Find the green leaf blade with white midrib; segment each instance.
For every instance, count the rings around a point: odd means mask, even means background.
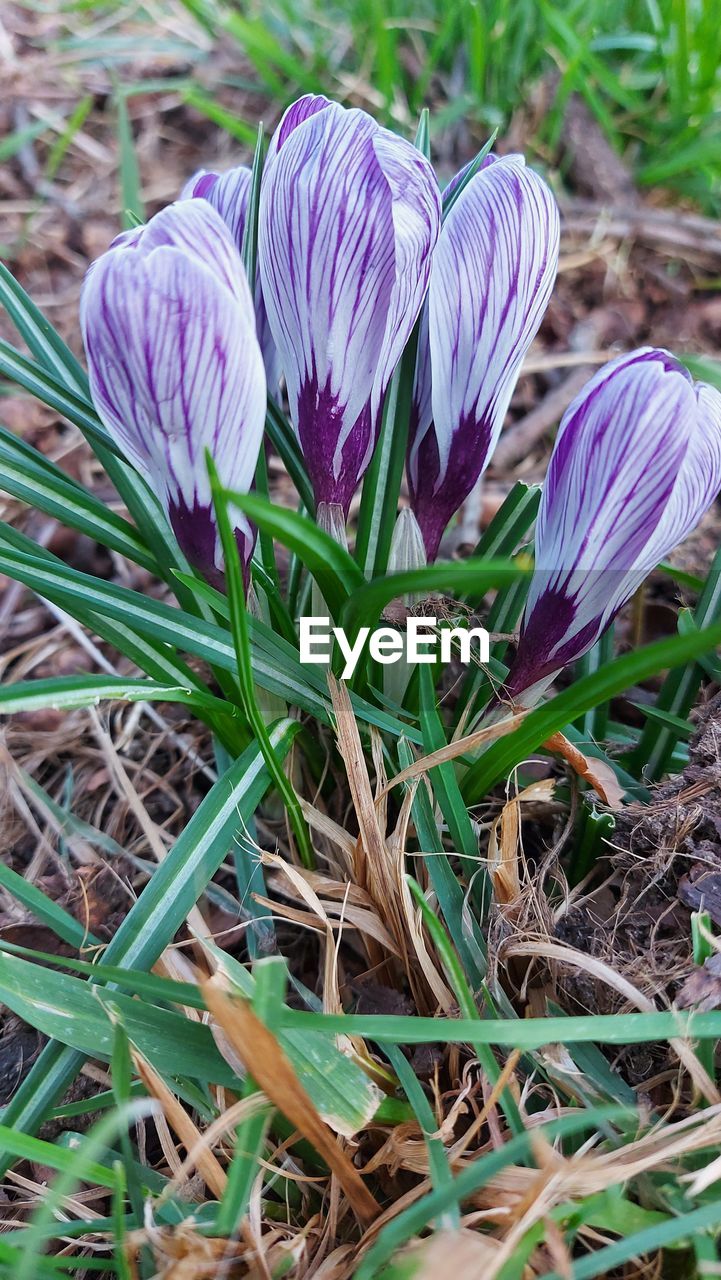
[[[616,659],[613,663],[584,677],[569,688],[527,714],[519,728],[493,743],[469,769],[463,781],[461,791],[467,803],[474,803],[485,795],[499,779],[507,777],[513,768],[535,751],[554,733],[563,729],[591,708],[664,669],[677,667],[696,658],[721,644],[721,622],[697,633],[659,641]]]
[[[72,569],[41,553],[30,555],[9,544],[0,529],[0,571],[24,583],[38,594],[59,603],[77,618],[79,608],[84,618],[90,613],[114,618],[127,625],[132,620],[135,628],[152,639],[177,647],[233,674],[236,668],[235,654],[230,635],[226,629],[169,605]],[[303,668],[292,648],[257,621],[251,620],[254,675],[259,684],[325,723],[330,723],[330,699],[319,691],[321,678],[316,672]],[[421,740],[418,732],[354,694],[350,694],[354,710],[359,719],[396,735],[403,733],[416,743]]]
[[[109,676],[79,675],[23,681],[0,687],[0,714],[10,715],[42,709],[65,711],[95,705],[102,701],[153,702],[180,703],[211,716],[239,713],[231,704],[195,689],[161,684],[151,680]]]
[[[109,963],[149,970],[162,954],[227,855],[229,845],[239,832],[245,830],[269,785],[269,778],[257,746],[251,746],[235,761],[208,793],[116,932],[104,954]],[[9,1103],[3,1119],[10,1125],[32,1133],[81,1067],[84,1055],[50,1040]],[[271,729],[271,741],[281,757],[287,753],[299,727],[296,721],[284,720]],[[8,1161],[0,1154],[0,1177],[8,1169]]]
[[[238,1078],[217,1049],[209,1028],[204,1024],[147,1002],[41,966],[0,951],[0,995],[4,1003],[18,1016],[42,1033],[89,1057],[98,1057],[108,1062],[112,1059],[114,1034],[113,1017],[120,1020],[131,1042],[165,1079],[180,1075],[237,1089]]]
[[[157,562],[133,526],[110,510],[87,491],[24,442],[0,426],[0,487],[11,496],[57,519],[62,524],[86,535],[151,572],[158,572]]]
[[[0,302],[33,355],[51,374],[66,385],[70,385],[76,394],[90,402],[89,382],[84,369],[56,331],[5,265],[0,261]]]

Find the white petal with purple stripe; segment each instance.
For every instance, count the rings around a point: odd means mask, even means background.
[[[302,99],[288,110],[277,132],[264,173],[259,224],[259,265],[269,322],[287,384],[291,412],[318,500],[347,507],[369,460],[377,436],[382,398],[394,367],[410,335],[426,289],[430,256],[440,224],[440,199],[430,165],[407,143],[382,129],[365,112],[344,109],[322,98]]]
[[[104,424],[131,461],[146,476],[164,504],[186,554],[207,572],[220,569],[219,547],[210,514],[210,492],[203,450],[210,449],[225,485],[246,491],[252,482],[264,425],[266,397],[262,360],[255,333],[253,306],[243,269],[229,233],[218,214],[204,201],[180,202],[155,217],[134,241],[121,243],[103,255],[86,277],[81,304],[81,320],[94,402]],[[248,523],[238,517],[238,529],[247,539]]]
[[[613,361],[593,377],[563,417],[546,478],[536,530],[536,563],[523,622],[517,657],[509,677],[508,688],[516,697],[587,652],[652,569],[693,529],[721,487],[721,395],[711,388],[693,384],[687,372],[665,351],[643,348]]]
[[[501,159],[490,157],[466,185],[447,215],[433,261],[427,306],[428,317],[418,355],[414,421],[408,463],[412,500],[431,556],[435,555],[443,529],[485,469],[495,448],[522,363],[547,307],[556,274],[559,239],[558,209],[550,189],[517,155]]]

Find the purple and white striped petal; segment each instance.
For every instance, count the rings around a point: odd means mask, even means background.
[[[447,215],[434,256],[427,304],[428,316],[419,345],[408,467],[412,504],[423,532],[429,558],[435,557],[444,529],[486,468],[499,437],[524,356],[538,330],[555,281],[559,241],[559,218],[555,199],[543,180],[516,155],[503,158],[489,157],[460,193]]]
[[[613,361],[593,377],[564,415],[548,470],[536,530],[536,563],[523,621],[518,652],[506,685],[510,694],[526,702],[568,663],[576,660],[592,646],[651,570],[691,531],[721,488],[721,396],[710,388],[694,385],[688,374],[666,351],[643,349]]]
[[[222,174],[206,171],[197,172],[185,185],[181,193],[180,199],[198,198],[206,200],[219,214],[228,227],[238,250],[242,252],[248,205],[252,182],[252,172],[248,166],[238,166]],[[268,387],[271,393],[277,396],[281,374],[278,354],[270,330],[258,275],[255,285],[255,304],[257,333],[265,365]]]
[[[283,144],[296,128],[314,115],[326,109],[337,105],[323,95],[315,95],[309,94],[302,97],[288,107],[272,137],[269,144],[263,171],[267,171]]]
[[[383,396],[394,367],[412,331],[427,285],[431,255],[440,225],[440,198],[430,165],[410,144],[379,127],[367,114],[313,97],[291,106],[278,129],[264,173],[259,222],[259,263],[264,298],[287,386],[291,412],[318,502],[340,504],[346,512],[377,440]]]
[[[106,428],[132,464],[142,472],[162,502],[183,551],[213,582],[222,579],[222,558],[212,508],[204,451],[210,449],[224,485],[246,492],[252,484],[265,421],[266,393],[261,353],[256,338],[253,305],[245,274],[228,230],[217,213],[204,201],[185,201],[164,209],[132,238],[112,246],[93,266],[86,277],[81,300],[81,325],[87,355],[93,401]],[[237,537],[247,566],[255,537],[246,519],[236,512]]]

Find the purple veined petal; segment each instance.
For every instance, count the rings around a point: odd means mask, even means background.
[[[184,185],[180,192],[179,199],[206,198],[208,193],[218,180],[220,175],[213,171],[201,169],[196,172]]]
[[[239,252],[241,252],[252,179],[251,169],[246,166],[238,166],[222,174],[205,174],[196,182],[192,197],[205,199],[219,214],[228,227]]]
[[[479,172],[502,160],[512,161],[520,165],[525,165],[525,157],[519,153],[511,153],[503,157],[497,155],[490,151],[480,163],[477,170]],[[447,201],[454,191],[463,180],[476,161],[472,159],[454,175],[443,189],[443,202]]]
[[[222,174],[205,171],[200,171],[186,183],[181,194],[181,199],[204,199],[217,211],[230,230],[239,253],[242,251],[247,212],[252,182],[252,170],[246,166],[238,166]],[[257,333],[265,364],[268,387],[271,393],[277,396],[281,375],[278,353],[270,331],[260,283],[259,275],[255,285],[255,301]]]
[[[522,626],[518,652],[506,686],[515,697],[538,684],[587,651],[655,565],[675,544],[681,525],[673,513],[676,488],[697,451],[692,443],[699,419],[696,394],[688,375],[666,352],[646,348],[615,360],[594,376],[566,412],[558,434],[545,483],[536,530],[536,563]],[[706,506],[713,498],[710,478],[700,486]],[[718,438],[710,451],[718,456]],[[697,505],[693,524],[701,513]]]
[[[287,108],[271,138],[266,157],[264,169],[267,169],[284,143],[295,129],[313,116],[329,107],[337,105],[333,103],[323,95],[308,94],[303,96]]]
[[[425,435],[431,428],[433,419],[432,406],[432,385],[429,331],[429,312],[427,299],[421,311],[418,333],[418,338],[409,439],[416,444],[409,454],[408,464],[410,469],[417,459],[419,445]],[[415,471],[410,483],[417,485],[417,475]]]
[[[218,235],[218,225],[221,220],[217,214],[207,215],[208,203],[203,200],[176,201],[159,212],[144,227],[132,229],[133,240],[123,241],[118,237],[110,248],[134,253],[145,258],[162,246],[179,250],[187,257],[195,260],[209,271],[247,307],[250,296],[247,278],[232,238],[228,234]]]
[[[371,410],[372,417],[378,415],[390,379],[408,341],[428,288],[432,257],[440,233],[441,201],[434,173],[421,153],[409,143],[382,128],[374,140],[376,155],[387,182],[391,195],[395,245],[395,279],[386,320],[383,355],[374,382]]]
[[[346,511],[377,439],[382,396],[393,368],[411,332],[421,304],[429,256],[438,231],[439,195],[430,167],[409,144],[386,133],[365,113],[324,101],[283,136],[264,172],[259,223],[259,265],[269,321],[286,379],[291,411],[318,502],[339,503]]]
[[[160,214],[160,233],[151,219],[133,248],[121,246],[105,253],[86,276],[81,302],[81,321],[94,403],[107,430],[132,463],[144,474],[165,508],[183,551],[213,582],[221,579],[222,559],[212,509],[204,450],[210,449],[224,485],[246,492],[251,487],[263,434],[266,402],[265,380],[249,289],[238,260],[242,288],[225,285],[224,259],[234,261],[231,235],[217,213],[203,201],[181,202]],[[234,513],[238,542],[247,561],[254,537],[244,516]],[[195,233],[196,251],[186,250]],[[210,253],[206,263],[199,248]]]
[[[648,554],[653,561],[649,567],[649,572],[692,532],[721,489],[721,392],[707,384],[699,383],[694,386],[697,408],[695,428],[690,437],[685,457],[666,511],[657,531],[657,538],[649,545]]]
[[[412,503],[426,542],[429,558],[434,558],[442,533],[485,469],[495,448],[525,354],[539,328],[555,281],[559,241],[559,217],[554,197],[542,179],[514,156],[487,163],[470,180],[446,216],[433,260],[428,298],[428,349],[419,356],[419,385],[408,459],[408,472]],[[431,371],[431,418],[427,410],[428,359]],[[422,414],[420,401],[426,396],[426,408]]]

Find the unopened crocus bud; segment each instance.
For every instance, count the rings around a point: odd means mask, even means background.
[[[690,534],[721,488],[721,393],[708,386],[696,383],[668,352],[648,348],[615,359],[592,378],[567,411],[559,429],[542,494],[535,539],[535,568],[522,624],[519,646],[505,690],[524,705],[531,705],[559,671],[589,650],[651,570]]]
[[[265,421],[266,387],[262,358],[256,335],[253,303],[240,259],[227,226],[207,202],[196,200],[176,203],[153,217],[147,225],[122,234],[90,268],[83,287],[80,316],[94,404],[105,427],[128,459],[144,475],[165,508],[179,544],[189,560],[217,585],[223,581],[222,553],[213,512],[205,458],[206,449],[212,453],[222,484],[237,491],[247,491],[252,484]],[[245,516],[231,508],[241,555],[247,570],[255,536]]]
[[[540,326],[555,281],[559,248],[559,217],[555,199],[544,181],[517,154],[502,159],[490,155],[458,194],[445,219],[433,259],[428,296],[421,321],[407,467],[412,505],[423,533],[429,559],[435,558],[443,531],[487,467],[499,437],[524,356]]]
[[[252,182],[252,172],[248,166],[238,166],[222,174],[201,170],[186,183],[181,193],[181,199],[204,199],[218,212],[230,231],[239,253],[242,253]],[[258,273],[255,283],[255,302],[257,334],[264,360],[268,387],[271,394],[277,395],[281,375],[277,351],[270,331]]]
[[[427,287],[431,255],[440,227],[440,197],[433,171],[423,156],[409,143],[381,127],[364,111],[346,109],[321,97],[308,96],[288,108],[271,142],[261,188],[258,255],[263,295],[287,388],[291,415],[318,503],[339,504],[345,515],[378,438],[383,399],[389,380],[413,329]]]

